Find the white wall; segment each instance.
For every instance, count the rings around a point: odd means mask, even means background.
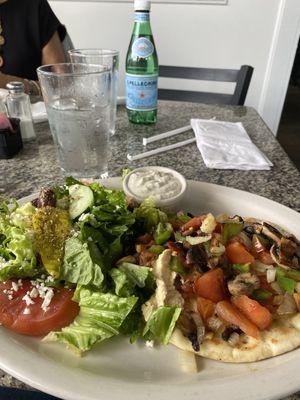
[[[254,73],[246,101],[247,105],[263,109],[261,101],[263,87],[268,88],[264,84],[269,71],[270,55],[279,9],[282,0],[229,0],[228,6],[185,4],[153,4],[151,16],[152,28],[159,57],[160,64],[209,67],[232,68],[238,68],[243,64],[248,64],[254,66]],[[120,64],[120,95],[124,95],[124,69],[125,57],[133,24],[133,3],[96,2],[80,1],[56,1],[49,1],[57,16],[66,25],[75,46],[79,48],[89,47],[112,48],[120,50],[121,57]]]

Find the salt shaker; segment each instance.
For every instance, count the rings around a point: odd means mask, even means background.
[[[6,86],[9,91],[9,93],[6,99],[6,103],[9,117],[16,118],[20,118],[20,128],[23,141],[34,139],[36,136],[33,124],[29,97],[24,91],[24,85],[22,82],[14,81],[13,82],[9,82]]]

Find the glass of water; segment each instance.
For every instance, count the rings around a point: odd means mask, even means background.
[[[57,149],[60,166],[64,173],[79,178],[103,178],[107,176],[108,168],[109,137],[111,104],[111,71],[107,66],[65,63],[41,66],[37,70],[49,121],[51,132]]]
[[[110,133],[113,135],[115,131],[116,116],[117,104],[118,74],[119,74],[119,53],[117,50],[101,49],[76,49],[70,50],[68,52],[72,63],[80,63],[97,64],[106,66],[111,69],[112,73],[111,97],[112,99],[111,118]]]

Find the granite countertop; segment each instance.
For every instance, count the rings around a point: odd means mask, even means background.
[[[213,106],[188,103],[166,102],[161,102],[158,118],[158,123],[154,126],[136,126],[128,122],[124,107],[119,107],[116,133],[111,141],[110,151],[109,176],[119,176],[124,167],[136,167],[146,165],[156,165],[172,167],[179,171],[187,178],[229,186],[248,191],[270,198],[296,210],[300,211],[299,184],[299,173],[275,138],[254,109],[245,107]],[[269,171],[254,171],[220,170],[206,169],[195,143],[190,145],[171,151],[130,163],[126,157],[127,153],[135,154],[145,150],[142,144],[142,137],[149,136],[187,125],[190,119],[196,117],[206,119],[214,117],[220,120],[225,120],[234,122],[241,121],[255,144],[262,150],[273,163],[274,167]],[[25,143],[24,150],[12,159],[8,160],[0,160],[0,191],[18,198],[29,194],[44,185],[62,180],[62,175],[57,162],[52,140],[47,122],[36,125],[38,139],[32,143]],[[192,130],[166,140],[148,145],[147,150],[160,146],[189,138],[193,136]]]
[[[109,176],[119,176],[124,167],[132,168],[147,165],[159,165],[173,168],[182,173],[186,178],[228,186],[248,191],[271,199],[300,212],[300,174],[270,131],[254,109],[246,107],[214,106],[188,103],[166,102],[160,102],[159,106],[158,123],[154,126],[136,126],[129,123],[123,105],[118,108],[116,133],[110,142],[109,171]],[[254,171],[220,170],[206,169],[195,143],[184,147],[134,162],[129,162],[126,157],[127,153],[136,154],[145,150],[141,142],[142,137],[149,136],[187,125],[190,118],[198,118],[207,119],[216,117],[216,119],[236,122],[241,121],[254,143],[264,152],[275,166],[269,171]],[[24,144],[24,149],[18,155],[9,160],[0,160],[0,192],[18,198],[25,196],[36,191],[42,186],[54,182],[63,182],[63,177],[57,162],[52,139],[50,133],[48,123],[44,122],[36,125],[37,139],[33,142]],[[190,131],[169,139],[156,143],[148,145],[146,150],[192,137],[194,132]],[[0,385],[23,388],[28,387],[0,370]],[[300,394],[288,398],[292,400],[300,399]]]

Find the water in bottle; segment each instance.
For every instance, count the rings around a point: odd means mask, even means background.
[[[157,119],[157,92],[158,70],[158,59],[151,29],[150,22],[150,0],[134,0],[135,16],[135,21],[132,35],[126,58],[126,105],[129,121],[138,124],[148,124],[155,123]]]

